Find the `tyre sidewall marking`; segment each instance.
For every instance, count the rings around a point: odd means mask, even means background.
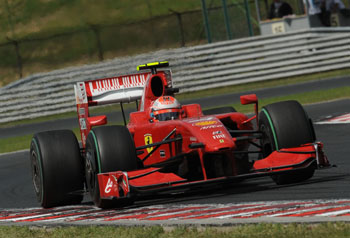
[[[272,133],[276,148],[276,151],[280,150],[279,149],[277,138],[273,124],[268,112],[267,112],[265,108],[262,108],[262,110],[266,116],[270,125],[270,126]]]
[[[37,153],[37,158],[40,170],[41,190],[42,190],[41,193],[41,201],[42,203],[44,198],[44,194],[43,173],[42,168],[41,155],[38,144],[35,138],[33,138],[32,141],[34,143],[35,149]]]

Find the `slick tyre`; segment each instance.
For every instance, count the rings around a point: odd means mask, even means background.
[[[100,198],[100,190],[98,182],[97,175],[99,173],[118,171],[129,171],[137,169],[137,159],[135,145],[130,133],[125,126],[104,126],[102,127],[98,127],[91,130],[87,138],[86,146],[85,169],[86,183],[92,199],[96,206],[102,208],[106,208],[129,205],[133,203],[133,199],[130,197],[114,200],[104,200]]]
[[[237,112],[236,111],[233,107],[228,106],[226,107],[213,108],[211,109],[203,110],[203,115],[207,115],[220,114],[233,112]]]
[[[284,148],[298,147],[303,144],[315,142],[316,138],[313,126],[311,121],[301,105],[296,101],[284,101],[282,102],[274,103],[263,107],[259,115],[259,128],[263,135],[262,139],[260,140],[264,158],[274,151]],[[272,176],[272,178],[276,184],[286,184],[300,182],[308,179],[312,177],[316,166],[313,165],[305,169],[284,174],[276,175]]]
[[[45,208],[48,208],[60,205],[68,205],[77,204],[81,202],[83,198],[84,180],[84,170],[78,142],[73,132],[68,130],[59,130],[57,131],[48,131],[35,134],[32,139],[30,149],[30,159],[33,185],[38,200],[41,206]]]

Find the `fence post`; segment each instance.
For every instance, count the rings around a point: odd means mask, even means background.
[[[96,40],[96,48],[97,46],[99,60],[102,61],[104,60],[103,51],[100,35],[100,30],[98,25],[94,25],[90,24],[89,26],[93,32],[95,36]]]
[[[156,35],[153,22],[154,20],[153,14],[152,12],[152,8],[150,0],[147,0],[147,4],[150,18],[149,21],[150,19],[150,30],[154,40],[154,44],[155,48],[158,48],[160,44],[159,39],[160,38]]]
[[[20,54],[19,47],[19,43],[18,41],[14,41],[15,51],[16,51],[17,63],[19,78],[22,78],[23,74],[23,69],[22,58]]]
[[[227,36],[230,41],[232,39],[232,35],[230,23],[229,17],[228,13],[227,8],[226,0],[222,0],[223,9],[224,13],[225,24],[226,26]]]
[[[208,43],[211,43],[212,42],[210,30],[208,16],[207,8],[206,5],[205,0],[201,0],[202,5],[202,9],[204,21],[204,24],[207,37]]]
[[[260,24],[261,18],[260,10],[260,6],[258,0],[255,0],[255,4],[257,16],[258,23]]]
[[[20,54],[19,46],[19,42],[16,40],[14,40],[8,37],[6,37],[8,41],[14,45],[15,53],[16,53],[17,65],[17,69],[19,77],[20,78],[22,78],[23,74],[23,67],[22,58]]]
[[[169,9],[169,11],[176,15],[178,21],[180,32],[181,44],[180,42],[182,48],[183,47],[185,46],[185,42],[184,31],[183,26],[181,13],[178,12],[171,9]]]
[[[244,0],[244,2],[246,14],[247,21],[249,33],[250,36],[253,36],[253,31],[250,17],[251,17],[250,13],[248,0]]]

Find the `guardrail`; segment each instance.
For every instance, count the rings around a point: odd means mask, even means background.
[[[97,64],[78,67],[74,67],[33,75],[10,84],[0,89],[0,123],[56,114],[75,110],[75,101],[73,87],[75,82],[99,78],[111,77],[124,74],[134,73],[137,65],[147,62],[169,60],[173,74],[173,81],[175,86],[180,88],[180,92],[187,92],[232,85],[301,75],[344,68],[350,68],[350,27],[345,28],[316,28],[274,35],[254,37],[184,48],[165,50],[130,57],[120,58]]]

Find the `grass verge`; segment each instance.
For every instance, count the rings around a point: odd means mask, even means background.
[[[160,226],[142,227],[125,227],[107,226],[55,227],[51,228],[41,227],[22,227],[12,226],[0,227],[0,238],[5,237],[34,237],[38,238],[43,237],[47,238],[56,237],[72,237],[77,238],[82,237],[86,238],[91,237],[101,237],[105,238],[112,237],[117,237],[121,238],[132,237],[136,238],[140,237],[157,238],[190,238],[194,237],[205,238],[223,238],[228,237],[233,238],[238,237],[242,238],[246,237],[253,238],[257,237],[272,238],[276,237],[292,238],[296,237],[313,238],[320,238],[327,237],[337,238],[350,236],[350,223],[337,222],[335,223],[307,224],[273,224],[265,223],[245,225],[240,225],[229,227],[206,227],[202,228],[190,227],[185,227],[181,226],[167,229]]]
[[[0,139],[0,153],[3,153],[17,151],[25,149],[28,149],[30,146],[32,135],[25,135],[23,136],[13,137],[2,139]]]
[[[207,96],[225,94],[231,93],[248,91],[272,87],[289,85],[323,79],[334,78],[344,76],[350,76],[350,69],[341,69],[343,70],[338,70],[326,72],[312,74],[279,79],[263,81],[237,85],[218,88],[211,89],[188,93],[181,94],[176,97],[179,99],[186,99],[199,98]]]
[[[313,103],[322,102],[338,99],[346,98],[350,98],[350,87],[345,87],[341,88],[337,88],[325,90],[319,90],[311,92],[302,93],[284,96],[269,98],[259,100],[259,108],[260,108],[265,105],[276,102],[288,100],[296,100],[300,102],[302,104],[309,104]],[[253,111],[253,107],[248,105],[249,106],[242,105],[238,103],[234,103],[236,104],[230,104],[230,106],[232,106],[238,111],[244,113],[252,112]]]
[[[295,94],[286,96],[276,97],[259,100],[259,107],[272,103],[280,101],[289,100],[298,100],[302,104],[307,104],[332,100],[344,98],[350,98],[350,87],[344,87],[340,88],[336,88],[327,90],[319,90],[311,92]],[[4,153],[9,152],[16,151],[29,148],[30,139],[33,135],[25,135],[25,136],[5,138],[6,139],[0,139],[0,153]],[[252,112],[254,108],[250,105],[243,106],[243,105],[237,103],[235,104],[230,104],[238,111],[244,113]],[[80,138],[79,129],[77,128],[72,129],[79,139]],[[120,122],[113,122],[110,124],[115,124]]]

